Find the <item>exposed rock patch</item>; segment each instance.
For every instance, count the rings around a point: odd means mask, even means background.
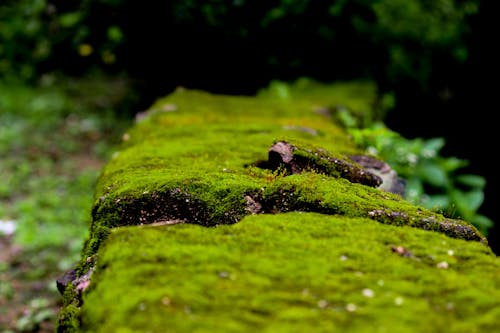
[[[378,176],[368,171],[356,164],[341,158],[334,157],[330,153],[323,149],[310,149],[299,147],[284,141],[278,141],[269,150],[268,157],[270,167],[275,170],[283,167],[289,174],[297,174],[306,171],[314,171],[331,176],[339,176],[348,180],[354,183],[360,183],[367,186],[376,187],[382,184],[382,179]]]

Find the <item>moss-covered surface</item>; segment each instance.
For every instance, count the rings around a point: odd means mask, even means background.
[[[207,228],[189,224],[155,227],[127,227],[114,230],[100,253],[94,284],[84,298],[83,332],[414,332],[493,332],[498,326],[500,315],[500,262],[482,243],[453,239],[437,233],[406,227],[389,226],[363,218],[346,218],[314,213],[294,213],[248,216],[238,224]]]
[[[362,154],[335,121],[335,107],[349,108],[358,118],[367,118],[372,110],[376,92],[370,83],[360,82],[323,85],[300,79],[292,87],[274,83],[255,97],[214,95],[199,91],[181,89],[155,103],[145,116],[125,134],[123,145],[103,170],[97,186],[90,237],[86,243],[77,273],[81,277],[93,269],[90,287],[84,291],[82,300],[77,289],[87,284],[85,279],[65,292],[65,307],[61,313],[59,332],[88,331],[140,332],[279,331],[327,331],[357,331],[366,325],[378,325],[381,331],[405,332],[440,331],[443,326],[458,331],[492,327],[499,312],[498,292],[500,264],[487,245],[484,237],[466,221],[449,219],[435,212],[411,204],[399,196],[373,187],[380,184],[347,156]],[[288,172],[287,165],[275,165],[267,151],[278,141],[293,146],[292,158],[299,162],[300,172]]]

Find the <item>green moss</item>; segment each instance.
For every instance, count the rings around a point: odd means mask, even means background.
[[[96,200],[93,211],[93,221],[90,244],[98,244],[100,237],[94,236],[99,228],[156,222],[160,220],[179,219],[208,226],[236,222],[249,213],[247,195],[255,201],[263,194],[272,201],[258,203],[273,210],[279,203],[272,202],[282,191],[280,182],[273,184],[278,177],[271,171],[256,172],[256,164],[267,159],[268,149],[277,139],[300,143],[294,152],[295,158],[315,162],[319,172],[327,173],[330,177],[320,179],[314,186],[320,186],[322,199],[314,201],[311,197],[305,198],[307,210],[358,216],[373,211],[387,211],[386,207],[395,207],[390,211],[400,212],[410,207],[397,198],[376,193],[367,198],[369,208],[360,210],[357,205],[366,190],[341,182],[340,176],[359,183],[359,169],[353,161],[347,162],[347,154],[360,153],[344,131],[316,110],[323,106],[345,102],[366,111],[374,100],[374,87],[366,83],[323,85],[300,79],[284,96],[275,92],[272,86],[255,97],[241,96],[218,96],[199,91],[182,89],[156,102],[146,117],[126,134],[123,146],[102,172],[96,192]],[[406,223],[421,227],[417,222],[422,216],[396,219],[386,214],[372,214],[372,218],[391,223]],[[452,231],[448,234],[465,238],[485,240],[474,228],[465,223],[468,234]],[[334,208],[340,203],[333,194],[342,191],[342,207]],[[87,257],[97,250],[94,246],[86,252]],[[311,182],[312,177],[299,178],[306,182]],[[430,212],[424,211],[418,215],[429,216]],[[297,184],[297,190],[302,191],[303,184]],[[440,229],[432,224],[431,229]],[[332,198],[333,202],[324,199]]]
[[[102,171],[96,188],[90,236],[85,245],[77,272],[80,277],[97,264],[90,287],[85,293],[82,307],[84,331],[101,332],[159,331],[164,326],[175,332],[236,331],[310,331],[319,322],[324,323],[324,331],[335,331],[338,326],[354,330],[373,321],[383,331],[390,314],[397,319],[387,327],[399,332],[418,332],[446,326],[444,319],[454,321],[462,316],[468,320],[452,328],[490,328],[497,304],[490,297],[498,286],[498,262],[481,234],[466,221],[448,219],[437,213],[411,204],[398,195],[378,190],[369,182],[360,181],[363,171],[347,157],[361,152],[325,109],[340,104],[358,110],[359,117],[367,116],[375,96],[373,86],[363,82],[325,85],[300,80],[290,87],[275,83],[255,97],[214,95],[199,91],[181,89],[155,103],[144,118],[125,134],[123,144]],[[294,159],[307,161],[299,174],[291,174],[269,167],[268,151],[277,140],[294,143]],[[62,328],[72,324],[73,307],[80,303],[79,295],[75,301],[62,310]],[[412,256],[402,258],[398,245],[410,250]],[[379,297],[362,296],[365,287],[375,292]],[[452,269],[436,269],[440,261],[450,263]],[[168,227],[144,228],[149,224],[173,224]],[[458,255],[449,255],[443,252],[449,245]],[[387,290],[379,283],[388,283],[392,286]],[[472,284],[477,278],[481,286]],[[472,316],[481,317],[473,323]]]
[[[166,329],[171,332],[358,332],[367,330],[381,332],[440,332],[491,331],[495,329],[500,311],[500,263],[484,244],[454,239],[437,233],[406,227],[387,226],[368,219],[339,217],[313,213],[288,213],[273,215],[255,215],[246,217],[238,224],[207,228],[189,224],[157,227],[128,227],[115,229],[101,250],[93,282],[96,287],[84,296],[82,332],[160,332]],[[404,247],[406,254],[398,253],[398,247]]]
[[[80,324],[80,320],[79,316],[80,312],[80,308],[73,304],[69,304],[62,308],[63,309],[59,312],[58,319],[56,326],[56,332],[61,333],[71,333],[79,331]]]
[[[155,103],[145,118],[125,135],[126,139],[119,151],[102,172],[96,191],[91,238],[100,226],[111,227],[132,224],[150,223],[160,218],[188,219],[192,222],[208,225],[237,222],[246,214],[244,196],[260,192],[274,176],[271,171],[257,171],[254,165],[267,158],[267,151],[276,138],[291,138],[330,149],[340,154],[358,152],[344,131],[315,110],[323,104],[324,99],[283,98],[261,92],[261,97],[235,96],[218,96],[199,91],[181,90]],[[334,103],[340,97],[339,92],[354,99],[342,85],[322,89],[332,94]],[[353,90],[373,91],[373,86],[365,83],[350,86]],[[355,96],[355,103],[371,103],[372,93],[367,96]],[[308,89],[304,81],[292,89],[299,95]],[[91,255],[95,247],[85,253]],[[95,244],[97,239],[88,243]]]
[[[451,219],[414,205],[404,200],[400,196],[348,181],[344,179],[331,178],[324,175],[313,173],[295,175],[278,179],[268,186],[264,192],[264,201],[268,211],[274,212],[293,211],[313,211],[328,214],[335,214],[354,217],[368,217],[383,223],[397,225],[404,225],[442,232],[452,237],[470,240],[477,240],[486,243],[485,239],[475,228],[465,221]]]

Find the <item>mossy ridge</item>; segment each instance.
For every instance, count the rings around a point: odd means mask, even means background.
[[[259,98],[244,96],[219,96],[200,91],[182,89],[155,103],[148,116],[130,130],[116,158],[110,161],[102,173],[96,191],[96,207],[113,206],[109,202],[126,202],[134,198],[141,197],[145,193],[155,193],[167,187],[172,178],[184,183],[219,172],[233,173],[237,175],[259,174],[262,179],[274,177],[268,172],[255,172],[245,166],[266,158],[269,146],[277,136],[284,138],[291,137],[301,138],[346,153],[357,152],[344,131],[315,112],[313,103],[270,96]],[[314,126],[314,133],[304,130],[304,124]],[[357,101],[363,100],[363,96],[356,96]],[[179,188],[173,186],[169,189]]]
[[[495,329],[500,311],[500,262],[484,244],[453,239],[443,235],[413,228],[388,226],[366,219],[293,212],[273,215],[260,214],[245,217],[239,224],[207,228],[189,224],[157,227],[126,227],[114,229],[102,248],[90,289],[84,294],[81,332],[155,332],[167,330],[171,332],[253,332],[257,330],[265,332],[361,332],[370,326],[370,331],[401,332],[438,332],[491,331]],[[404,255],[394,249],[404,247]]]
[[[367,217],[382,223],[396,225],[403,225],[441,232],[451,237],[482,242],[487,244],[487,240],[475,228],[465,221],[446,218],[442,215],[412,204],[394,194],[380,191],[370,187],[350,182],[344,179],[329,178],[324,175],[313,173],[294,175],[278,179],[266,188],[263,195],[263,200],[265,207],[264,212],[306,211],[319,212],[331,215],[335,214],[353,217]]]
[[[266,159],[269,146],[277,140],[286,140],[308,148],[296,150],[302,154],[311,152],[312,147],[318,151],[325,152],[339,160],[348,160],[347,155],[360,153],[344,131],[333,122],[325,120],[324,116],[314,112],[314,107],[326,103],[325,98],[309,99],[211,95],[205,92],[182,89],[155,103],[149,114],[130,130],[122,147],[103,170],[96,189],[96,199],[93,210],[92,239],[96,230],[131,224],[151,223],[161,219],[178,219],[210,226],[222,223],[234,223],[250,212],[247,197],[261,205],[261,212],[274,212],[294,209],[352,216],[367,216],[385,223],[404,224],[445,232],[451,236],[484,241],[484,237],[466,222],[446,219],[440,215],[423,209],[417,209],[398,197],[350,184],[336,178],[310,175],[281,181],[281,177],[269,170],[255,170],[258,162]],[[302,193],[291,201],[280,197],[285,188]],[[84,258],[91,256],[101,240],[89,239],[92,249],[84,250]],[[314,188],[308,189],[306,183],[312,183]],[[290,206],[284,207],[283,202],[291,202]],[[356,99],[363,100],[363,96],[356,95]]]

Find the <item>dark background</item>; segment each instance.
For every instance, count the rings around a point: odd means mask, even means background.
[[[478,211],[493,220],[495,224],[488,234],[489,243],[496,254],[500,254],[500,210],[497,189],[500,185],[497,158],[498,128],[496,119],[499,113],[499,88],[498,79],[500,74],[498,61],[500,57],[498,49],[493,41],[498,38],[497,27],[494,16],[495,8],[493,1],[482,1],[480,14],[471,21],[472,33],[468,41],[470,48],[470,57],[461,69],[454,73],[450,73],[453,95],[447,103],[435,98],[425,99],[413,98],[411,91],[407,91],[402,94],[400,107],[386,117],[386,124],[390,127],[408,137],[432,137],[441,136],[446,138],[446,145],[442,152],[447,155],[454,156],[467,159],[470,163],[467,169],[472,173],[484,176],[487,181],[485,192],[485,201]]]

